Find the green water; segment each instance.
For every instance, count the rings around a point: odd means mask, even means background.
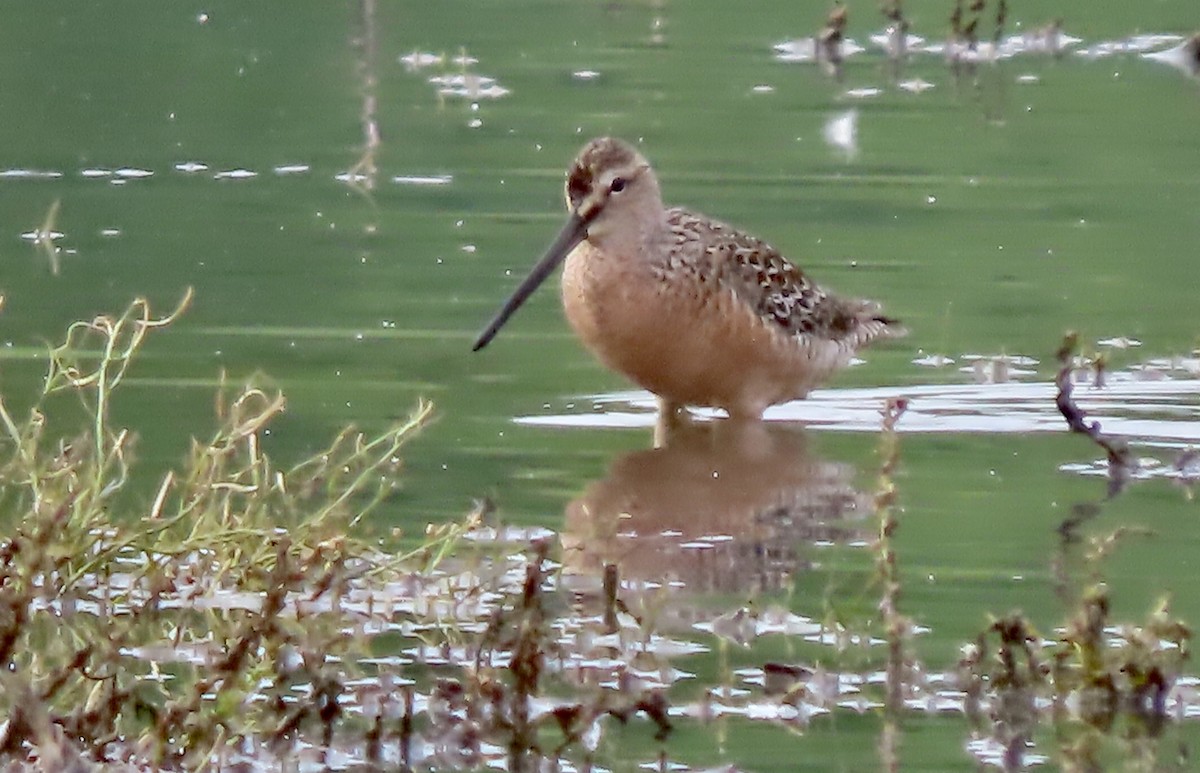
[[[164,312],[191,285],[197,297],[186,317],[151,343],[115,411],[141,433],[141,456],[151,472],[171,464],[211,423],[212,393],[222,370],[235,382],[261,370],[289,396],[289,413],[272,431],[267,450],[287,460],[312,452],[345,422],[379,428],[424,397],[437,403],[439,419],[410,449],[408,486],[378,518],[414,533],[489,496],[507,520],[561,528],[565,506],[621,456],[650,445],[648,429],[552,429],[512,423],[513,417],[555,413],[627,384],[598,365],[570,336],[552,289],[542,290],[485,352],[469,352],[472,337],[552,236],[562,215],[561,172],[584,140],[606,132],[639,141],[661,176],[665,197],[762,235],[831,287],[880,300],[913,331],[838,379],[837,387],[968,382],[965,373],[914,367],[917,354],[1030,354],[1046,379],[1063,330],[1078,329],[1089,344],[1110,335],[1138,338],[1142,348],[1112,355],[1117,365],[1190,352],[1198,335],[1195,248],[1200,239],[1200,82],[1131,54],[1092,60],[1026,55],[956,79],[939,56],[915,56],[903,75],[935,84],[919,95],[889,87],[883,57],[872,51],[849,60],[841,84],[810,66],[776,62],[771,45],[816,30],[824,5],[627,2],[293,3],[281,11],[242,3],[85,5],[53,2],[8,5],[0,29],[0,168],[59,172],[61,176],[0,177],[0,389],[13,405],[26,405],[44,367],[36,355],[72,320],[120,309],[140,294]],[[944,668],[992,614],[1020,607],[1048,629],[1064,615],[1052,569],[1063,550],[1054,529],[1073,503],[1100,499],[1104,481],[1060,472],[1059,465],[1099,455],[1078,436],[999,433],[905,435],[897,483],[903,510],[897,546],[905,579],[904,611],[932,630],[919,641],[921,656]],[[1163,480],[1138,483],[1084,527],[1085,536],[1137,524],[1153,532],[1125,542],[1104,566],[1119,617],[1136,620],[1165,591],[1186,621],[1200,621],[1193,568],[1200,535],[1194,504]],[[688,728],[669,744],[672,756],[700,765],[729,760],[755,769],[792,768],[797,754],[813,757],[812,769],[869,767],[879,722],[843,716],[796,738],[772,729],[724,727],[728,744]],[[1059,14],[1085,45],[1142,31],[1188,33],[1197,22],[1193,0],[1063,2],[1013,5],[1012,18],[1033,26]],[[853,550],[831,554],[820,570],[796,575],[793,606],[819,617],[823,597],[865,610],[869,557]],[[969,768],[960,725],[935,718],[919,721],[898,751],[905,768]],[[855,468],[857,485],[869,491],[878,462],[872,433],[808,433],[819,456]],[[439,98],[428,78],[465,70],[448,60],[462,52],[478,60],[467,71],[496,78],[510,93],[498,99]],[[364,156],[364,113],[372,100],[380,136],[373,191],[337,180]],[[858,110],[858,153],[850,160],[823,142],[822,128],[831,115]],[[949,2],[907,3],[915,32],[941,39]],[[59,267],[20,234],[37,229],[58,199]],[[861,40],[883,24],[866,5],[853,7],[849,34]],[[411,72],[398,58],[418,50],[446,56],[447,62]],[[868,85],[885,88],[880,96],[855,101],[843,92]],[[448,184],[395,183],[394,178],[443,176]],[[121,168],[153,172],[114,184]],[[213,179],[238,168],[256,177]]]

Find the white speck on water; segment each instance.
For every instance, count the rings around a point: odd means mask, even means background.
[[[932,195],[928,195],[926,199],[927,204],[931,205],[936,204],[937,200],[936,196]]]

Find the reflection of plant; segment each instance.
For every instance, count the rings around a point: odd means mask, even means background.
[[[882,412],[882,429],[880,454],[882,461],[875,505],[880,521],[879,537],[876,544],[876,569],[882,588],[882,596],[879,606],[888,646],[887,668],[888,708],[895,713],[903,707],[903,689],[914,666],[912,658],[908,651],[913,632],[912,620],[899,612],[901,584],[894,544],[894,539],[898,524],[895,514],[897,495],[893,477],[899,462],[899,443],[895,428],[897,423],[907,408],[907,399],[894,398],[889,400]]]
[[[401,561],[349,538],[347,528],[375,508],[398,484],[399,450],[430,416],[430,405],[421,403],[410,418],[372,438],[347,428],[327,448],[289,470],[278,469],[260,447],[261,432],[285,407],[281,393],[252,383],[218,404],[219,427],[206,442],[194,441],[180,468],[165,475],[143,517],[113,516],[115,497],[130,480],[132,433],[111,425],[109,405],[148,333],[171,324],[190,300],[190,291],[172,314],[154,319],[145,300],[137,300],[121,315],[71,324],[64,343],[52,350],[44,398],[21,420],[0,399],[0,516],[6,536],[0,544],[0,713],[9,719],[0,729],[0,755],[35,747],[43,764],[74,750],[98,760],[121,759],[187,767],[222,757],[238,739],[257,737],[291,745],[301,729],[316,727],[327,745],[341,714],[338,699],[352,673],[338,657],[361,649],[362,642],[340,614],[348,583]],[[60,392],[74,393],[82,403],[89,424],[73,438],[54,440],[45,399]],[[440,560],[462,529],[449,526],[431,531],[420,555],[430,562]],[[301,687],[309,698],[294,699]]]
[[[1111,722],[1114,714],[1121,710],[1144,716],[1163,716],[1167,692],[1180,675],[1183,662],[1189,658],[1190,629],[1178,620],[1171,617],[1165,601],[1159,603],[1150,613],[1142,626],[1128,625],[1113,627],[1111,623],[1107,588],[1101,583],[1085,593],[1076,612],[1068,622],[1055,654],[1053,672],[1057,695],[1062,696],[1075,691],[1084,691],[1081,709],[1089,723],[1104,725]]]
[[[1106,733],[1120,716],[1132,717],[1153,734],[1166,717],[1166,699],[1189,656],[1191,630],[1171,615],[1165,601],[1152,609],[1143,625],[1114,625],[1111,620],[1107,586],[1099,582],[1084,593],[1062,631],[1051,641],[1046,642],[1019,612],[992,622],[966,650],[958,669],[966,698],[966,711],[978,729],[984,729],[1004,747],[1007,761],[1019,766],[1045,704],[1051,706],[1057,718],[1073,712],[1090,727]],[[1094,753],[1088,744],[1063,749],[1067,757],[1077,759]]]

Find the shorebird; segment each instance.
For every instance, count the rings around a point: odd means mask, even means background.
[[[562,299],[567,319],[581,340],[603,363],[658,396],[664,415],[686,405],[723,408],[731,417],[760,418],[766,407],[802,397],[849,362],[857,350],[877,338],[901,335],[904,330],[872,301],[842,298],[823,289],[769,244],[688,209],[664,207],[657,178],[648,161],[628,143],[606,136],[588,142],[571,165],[566,180],[567,222],[546,252],[475,341],[475,352],[487,345],[515,311],[563,260]]]

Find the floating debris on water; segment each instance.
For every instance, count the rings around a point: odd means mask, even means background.
[[[1143,54],[1165,46],[1177,45],[1184,40],[1183,36],[1175,34],[1141,34],[1114,41],[1102,41],[1074,52],[1077,56],[1091,60],[1117,55],[1134,54]]]
[[[248,169],[242,168],[237,168],[218,172],[213,175],[213,179],[221,180],[225,179],[242,180],[256,178],[258,173]]]
[[[864,99],[876,97],[882,94],[883,90],[877,87],[860,87],[849,89],[844,92],[844,96],[851,99]]]
[[[114,171],[113,174],[118,177],[128,179],[140,179],[153,176],[154,172],[148,169],[124,167]]]
[[[977,383],[1006,383],[1021,377],[1036,376],[1036,371],[1024,366],[1037,365],[1037,360],[1029,357],[1001,355],[988,356],[974,355],[964,355],[962,359],[970,364],[959,369],[962,372],[972,374]]]
[[[508,89],[499,85],[495,78],[467,73],[459,74],[435,76],[428,78],[428,82],[438,87],[437,91],[440,95],[456,97],[470,100],[489,99],[496,99],[506,96],[511,93]]]
[[[940,354],[923,354],[911,360],[912,364],[924,367],[940,368],[955,364],[956,359]]]
[[[405,185],[426,186],[434,186],[447,185],[453,182],[453,176],[448,174],[443,175],[430,175],[426,176],[418,175],[401,175],[393,177],[392,181],[397,184]]]
[[[817,53],[820,49],[820,42],[812,38],[800,38],[802,39],[786,40],[774,45],[773,50],[777,61],[788,63],[795,63],[818,62],[823,60],[824,54]],[[841,43],[841,49],[840,54],[843,59],[859,54],[865,51],[864,47],[851,38],[844,38]]]
[[[900,81],[896,85],[900,90],[912,93],[919,94],[931,89],[935,88],[935,84],[920,78],[912,78]]]
[[[30,242],[49,241],[53,241],[63,238],[66,234],[60,231],[51,229],[49,230],[42,230],[38,229],[21,233],[20,238]]]
[[[63,176],[61,172],[50,170],[42,170],[19,168],[0,170],[0,179],[57,179]]]
[[[883,50],[890,58],[898,58],[909,52],[919,52],[924,50],[926,43],[926,38],[913,34],[906,34],[901,38],[897,29],[890,27],[880,32],[871,34],[869,38],[872,44]]]
[[[829,146],[842,153],[847,160],[852,160],[858,155],[858,109],[852,109],[837,114],[828,119],[822,128],[822,135],[825,141]]]
[[[1119,336],[1100,340],[1097,342],[1097,346],[1119,349],[1125,349],[1143,346],[1140,340],[1124,336]]]
[[[435,54],[428,52],[414,51],[399,58],[400,63],[404,64],[406,69],[410,71],[414,71],[437,65],[442,65],[445,61],[445,54]]]

